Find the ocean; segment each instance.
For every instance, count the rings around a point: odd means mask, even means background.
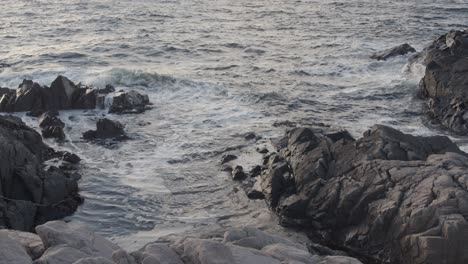
[[[289,120],[299,125],[330,126],[334,129],[347,129],[357,138],[374,123],[386,124],[406,132],[421,135],[450,134],[429,123],[421,111],[424,102],[415,97],[418,85],[425,68],[417,63],[408,63],[409,55],[378,62],[369,58],[372,53],[407,42],[419,51],[440,35],[451,29],[468,28],[468,2],[419,0],[403,1],[350,0],[330,1],[305,0],[301,1],[260,0],[256,1],[161,0],[3,0],[0,12],[0,87],[15,88],[26,78],[48,86],[59,73],[75,82],[100,87],[110,83],[118,89],[134,89],[149,95],[154,108],[141,115],[108,115],[125,124],[127,133],[133,139],[113,146],[102,146],[81,141],[81,133],[94,127],[96,119],[106,113],[102,110],[61,112],[61,118],[66,124],[67,142],[46,141],[55,148],[69,150],[83,157],[80,187],[85,202],[69,220],[87,223],[95,230],[124,244],[142,245],[141,238],[216,226],[244,224],[255,212],[249,201],[233,199],[236,185],[219,166],[221,155],[229,148],[241,156],[237,162],[247,169],[262,157],[251,149],[269,145],[269,139],[281,136],[287,128],[278,124]],[[247,142],[242,135],[251,131],[263,138],[256,143]],[[22,113],[18,113],[29,125],[37,127],[38,122]],[[468,149],[466,139],[453,137],[464,151]]]

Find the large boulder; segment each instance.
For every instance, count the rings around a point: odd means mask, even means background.
[[[419,94],[424,98],[430,99],[427,109],[430,116],[451,130],[459,134],[468,134],[468,102],[467,98],[468,92],[468,30],[463,31],[451,31],[435,40],[423,53],[425,57],[424,63],[426,67],[425,75],[421,81]]]
[[[319,237],[327,242],[384,262],[411,264],[434,263],[468,263],[468,252],[465,247],[468,241],[468,156],[446,137],[439,136],[429,137],[417,137],[402,133],[389,127],[377,125],[364,134],[364,137],[356,141],[344,133],[330,137],[315,135],[312,130],[305,128],[296,128],[290,131],[282,142],[289,142],[280,148],[277,153],[266,158],[265,163],[267,167],[258,179],[269,206],[280,215],[283,224],[300,226],[308,229],[312,237]],[[346,262],[330,262],[323,263],[345,263]]]
[[[132,90],[126,92],[122,91],[117,92],[113,97],[112,104],[109,110],[109,113],[125,114],[126,113],[140,113],[145,111],[150,103],[147,95],[144,95]]]
[[[386,50],[375,53],[371,56],[372,59],[381,60],[386,60],[389,58],[397,56],[405,55],[409,53],[413,53],[417,51],[412,47],[408,44],[406,43],[399,46],[394,47]]]
[[[0,172],[0,223],[0,227],[28,231],[32,230],[34,226],[55,219],[61,218],[74,212],[81,201],[78,190],[76,173],[67,172],[53,166],[43,166],[44,162],[56,154],[54,150],[44,144],[40,135],[34,130],[25,125],[19,118],[11,116],[0,116]]]
[[[34,260],[42,256],[44,252],[44,246],[39,236],[35,234],[21,231],[11,230],[3,229],[5,230],[0,230],[0,237],[6,236],[15,241],[19,243],[26,251],[30,257]]]
[[[120,247],[92,231],[83,225],[74,223],[66,223],[62,221],[52,221],[36,227],[36,232],[42,240],[45,247],[49,250],[58,247],[68,247],[77,250],[83,254],[78,254],[80,259],[84,253],[86,256],[103,257],[112,261],[112,255],[114,251],[122,249]]]
[[[28,264],[33,262],[31,258],[21,244],[15,240],[11,238],[5,233],[0,233],[0,264]]]
[[[114,121],[106,118],[102,118],[97,121],[96,125],[97,129],[95,130],[90,130],[83,133],[83,138],[88,140],[101,139],[107,139],[112,138],[117,139],[121,139],[125,137],[124,126],[124,125],[117,121]]]

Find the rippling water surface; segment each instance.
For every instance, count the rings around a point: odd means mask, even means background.
[[[407,42],[419,50],[448,29],[468,28],[468,9],[466,0],[438,1],[421,0],[403,1],[344,0],[340,1],[298,1],[260,0],[256,1],[160,0],[37,0],[23,1],[3,0],[0,12],[0,86],[16,87],[25,77],[47,85],[60,73],[75,81],[100,86],[109,83],[124,89],[133,88],[149,94],[155,109],[137,116],[110,116],[126,124],[126,130],[133,139],[113,148],[91,145],[80,140],[81,133],[93,127],[100,111],[68,111],[61,114],[66,123],[68,142],[56,147],[70,149],[84,158],[81,190],[87,201],[71,219],[86,222],[102,233],[123,240],[136,233],[153,232],[177,232],[191,227],[218,225],[224,220],[244,214],[253,213],[244,202],[232,201],[233,184],[217,165],[221,152],[228,147],[248,144],[240,134],[253,131],[267,139],[282,134],[285,128],[271,126],[276,122],[290,120],[304,125],[322,123],[349,130],[357,137],[373,123],[384,123],[417,134],[443,133],[425,126],[420,111],[422,103],[413,97],[423,70],[420,65],[406,65],[408,57],[398,57],[385,62],[372,61],[369,57],[370,53]],[[247,163],[260,157],[250,156],[240,162]],[[462,137],[459,145],[467,146]],[[37,122],[26,119],[32,126]]]

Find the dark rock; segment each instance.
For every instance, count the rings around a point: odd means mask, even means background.
[[[71,109],[73,104],[73,95],[80,89],[74,83],[67,78],[63,76],[59,75],[52,83],[49,89],[44,89],[46,93],[44,97],[48,105],[48,109],[57,110],[67,109]]]
[[[42,114],[39,120],[39,125],[41,128],[45,128],[51,126],[55,126],[63,128],[65,127],[65,124],[60,120],[58,116],[58,112],[54,111],[49,111]]]
[[[294,130],[287,134],[288,145],[266,159],[267,168],[261,175],[259,184],[269,206],[278,213],[283,223],[293,223],[314,233],[318,233],[326,242],[344,249],[349,248],[361,255],[379,259],[381,262],[410,264],[435,263],[467,263],[468,255],[464,245],[468,242],[468,188],[465,183],[468,179],[468,156],[446,137],[439,136],[429,137],[420,137],[408,135],[388,127],[376,125],[364,134],[364,138],[354,141],[340,135],[339,140],[332,140],[329,136],[317,137],[307,129]]]
[[[265,199],[265,197],[263,193],[262,192],[255,189],[252,189],[248,191],[247,196],[250,199],[255,200],[259,199],[257,200]]]
[[[425,49],[425,58],[424,63],[426,67],[425,75],[420,83],[420,89],[419,93],[421,97],[429,99],[429,103],[427,109],[429,116],[440,122],[444,126],[456,133],[465,135],[468,134],[468,113],[467,109],[468,81],[468,30],[463,31],[451,31],[447,34],[440,37],[432,43],[432,45]]]
[[[244,180],[246,177],[246,175],[243,170],[243,167],[238,165],[239,166],[236,166],[232,172],[232,176],[233,180],[240,181]]]
[[[99,89],[98,92],[100,94],[107,94],[115,92],[115,87],[109,84],[107,85],[106,85],[104,89]]]
[[[124,126],[120,122],[111,120],[106,118],[103,118],[98,120],[96,125],[98,129],[94,131],[92,130],[83,133],[83,138],[89,140],[98,139],[119,138],[124,136],[125,135],[124,130]]]
[[[30,111],[27,113],[25,114],[28,116],[35,117],[39,117],[46,111],[42,109],[37,109],[39,110],[34,110]]]
[[[234,160],[238,158],[237,156],[230,154],[226,154],[228,155],[224,155],[221,160],[221,164],[224,164]]]
[[[252,178],[256,177],[260,175],[263,168],[262,166],[258,165],[255,166],[255,167],[251,169],[249,174]]]
[[[23,84],[20,84],[16,92],[16,98],[14,102],[13,111],[17,112],[26,111],[39,111],[44,109],[45,107],[42,101],[42,87],[38,84],[30,80],[23,80]]]
[[[227,165],[223,165],[225,166],[222,166],[221,170],[227,172],[232,172],[233,170],[232,166]]]
[[[78,194],[77,179],[70,177],[58,168],[45,170],[43,163],[46,159],[54,155],[54,151],[43,143],[40,135],[34,130],[28,127],[18,118],[11,116],[0,116],[0,172],[0,224],[7,228],[11,228],[31,232],[33,227],[46,221],[61,218],[74,212],[81,200]]]
[[[328,133],[325,136],[329,138],[333,143],[339,141],[339,140],[343,140],[351,142],[355,141],[355,140],[348,131],[344,130],[341,131]]]
[[[59,75],[52,83],[50,87],[40,85],[30,80],[23,80],[22,84],[15,90],[4,88],[0,88],[0,111],[7,112],[29,111],[29,115],[37,117],[44,112],[50,110],[83,109],[92,109],[96,108],[98,101],[98,95],[102,96],[106,93],[113,91],[114,87],[108,86],[104,89],[100,90],[90,87],[76,85],[64,76]],[[134,96],[127,96],[126,105],[132,104],[139,105],[137,101],[141,99]]]
[[[408,44],[407,45],[406,43],[399,46],[375,53],[371,56],[372,59],[381,60],[385,60],[391,57],[393,57],[407,54],[416,52],[416,50]]]
[[[143,95],[133,90],[126,92],[120,91],[115,94],[113,98],[112,104],[109,110],[109,113],[125,114],[128,113],[140,113],[145,111],[150,103],[147,95]]]
[[[65,161],[69,162],[73,164],[78,164],[81,160],[81,159],[78,155],[68,152],[64,152],[62,158]]]
[[[256,134],[252,132],[248,132],[250,133],[246,133],[244,136],[245,139],[248,140],[252,140],[257,138]]]
[[[266,148],[260,148],[262,149],[258,148],[256,149],[258,153],[262,154],[266,154],[270,151]]]
[[[65,135],[62,127],[60,126],[47,126],[41,130],[42,136],[45,138],[55,138],[61,140],[65,139]]]
[[[84,88],[79,88],[73,93],[72,102],[72,108],[75,109],[95,109],[97,104],[97,90],[93,88],[90,88],[86,87]]]

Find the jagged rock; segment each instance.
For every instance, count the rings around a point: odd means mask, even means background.
[[[39,111],[45,108],[41,99],[42,95],[42,87],[38,84],[30,80],[23,80],[23,84],[20,84],[16,92],[16,99],[13,107],[13,111],[17,112],[24,111]]]
[[[128,113],[139,113],[143,112],[147,109],[147,105],[149,105],[149,99],[147,95],[143,95],[133,90],[127,91],[129,92],[120,91],[115,94],[113,98],[112,104],[109,110],[109,113],[125,114]]]
[[[93,88],[83,87],[85,88],[79,88],[73,93],[72,102],[72,108],[75,109],[92,109],[96,108],[97,102],[98,90]]]
[[[98,120],[96,126],[97,126],[97,130],[91,130],[84,133],[83,134],[83,138],[86,139],[90,140],[95,139],[100,139],[115,138],[124,137],[125,133],[124,132],[124,126],[120,122],[111,120],[106,118],[103,118]]]
[[[59,75],[52,83],[50,87],[45,86],[41,86],[31,80],[24,80],[19,86],[17,90],[4,88],[0,88],[0,111],[7,112],[29,111],[28,115],[37,117],[46,111],[53,110],[80,109],[92,109],[96,108],[98,101],[98,96],[103,101],[103,95],[111,92],[115,89],[111,86],[108,86],[104,89],[96,89],[92,87],[88,87],[75,84],[64,76]],[[133,91],[124,94],[124,99],[116,100],[126,107],[132,107],[133,111],[140,110],[140,101],[144,100],[143,109],[149,103],[148,98]],[[131,111],[126,108],[122,111]]]
[[[221,160],[221,164],[224,164],[234,160],[238,158],[237,156],[230,154],[226,154],[228,155],[224,155]]]
[[[31,258],[21,244],[13,239],[9,237],[7,233],[2,232],[0,235],[0,264],[28,264],[33,262]]]
[[[408,44],[407,45],[406,43],[399,46],[375,53],[371,56],[372,59],[381,60],[387,60],[388,58],[407,54],[416,52],[416,50]]]
[[[287,136],[288,145],[266,159],[267,168],[263,171],[260,184],[269,204],[281,217],[283,223],[292,223],[304,227],[311,227],[310,232],[316,233],[331,243],[357,250],[360,254],[395,263],[411,264],[434,263],[467,263],[468,255],[464,246],[468,241],[468,223],[465,217],[468,215],[468,193],[466,181],[468,181],[468,157],[457,146],[446,137],[439,136],[429,137],[418,137],[405,134],[388,127],[377,125],[364,134],[364,138],[354,141],[346,137],[335,141],[326,136],[319,138],[309,129],[293,129]]]
[[[49,126],[42,129],[41,130],[42,136],[45,138],[55,138],[61,140],[65,139],[65,137],[66,137],[62,127],[58,126]]]
[[[81,159],[78,155],[68,152],[63,152],[62,160],[63,158],[63,160],[72,164],[78,164],[81,160]]]
[[[425,76],[421,79],[419,94],[424,98],[430,99],[427,110],[430,116],[441,123],[442,125],[459,134],[468,134],[468,103],[467,99],[468,91],[468,30],[463,31],[451,31],[435,40],[432,45],[425,49],[425,58],[424,63],[426,66]]]
[[[40,257],[44,252],[44,246],[39,236],[35,234],[13,230],[0,230],[0,238],[6,236],[15,241],[19,243],[26,251],[30,257],[34,260]],[[3,256],[1,252],[0,256]]]
[[[242,166],[237,165],[232,172],[232,176],[233,180],[241,181],[245,179],[246,178],[246,174],[244,173],[243,168]]]
[[[49,249],[54,247],[67,245],[65,246],[78,250],[83,253],[89,255],[87,256],[78,258],[79,259],[92,256],[97,257],[102,257],[111,260],[113,252],[121,249],[121,248],[99,235],[93,232],[83,225],[72,223],[66,223],[62,221],[52,221],[36,227],[36,231],[42,240],[45,247]]]
[[[65,127],[65,125],[60,119],[58,116],[58,112],[54,111],[47,111],[40,116],[39,121],[39,125],[42,129],[43,128],[51,126],[57,126],[63,128]]]
[[[98,92],[100,94],[107,94],[115,92],[115,87],[109,84],[107,84],[104,89],[99,89]]]
[[[0,161],[0,196],[6,198],[0,200],[0,226],[29,232],[34,226],[50,220],[61,218],[74,212],[81,200],[78,194],[77,179],[55,167],[51,166],[45,170],[43,166],[44,161],[54,155],[54,151],[44,144],[40,135],[34,130],[26,126],[19,118],[11,116],[0,116]]]

